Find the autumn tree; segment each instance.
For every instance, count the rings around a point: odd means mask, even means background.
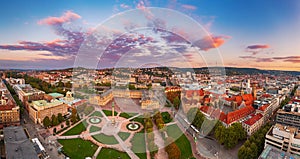
[[[43,125],[46,129],[47,128],[51,126],[51,121],[49,117],[47,115],[43,120]]]

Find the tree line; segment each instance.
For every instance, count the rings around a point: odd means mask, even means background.
[[[241,124],[242,123],[233,123],[232,125],[227,128],[218,120],[212,120],[206,119],[206,118],[201,111],[197,108],[192,108],[188,111],[187,116],[188,120],[196,129],[201,130],[201,134],[213,136],[219,143],[225,146],[225,148],[230,149],[234,148],[238,143],[238,142],[246,139],[247,135]]]
[[[238,152],[238,158],[241,159],[257,159],[264,149],[265,137],[266,134],[269,130],[271,128],[271,124],[267,123],[266,125],[262,127],[249,138],[240,148]]]

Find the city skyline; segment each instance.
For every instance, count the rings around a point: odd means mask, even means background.
[[[89,4],[81,2],[56,1],[50,4],[45,8],[43,2],[37,2],[31,3],[20,1],[18,3],[6,2],[2,2],[1,12],[0,16],[2,20],[0,28],[0,63],[2,68],[47,69],[52,69],[72,67],[78,51],[86,36],[94,30],[100,24],[115,14],[134,9],[138,9],[147,13],[147,7],[156,7],[172,9],[183,13],[191,17],[203,26],[209,36],[203,36],[201,41],[200,50],[192,51],[193,47],[188,47],[184,49],[175,48],[176,52],[182,53],[192,67],[206,67],[201,56],[193,52],[199,52],[204,55],[212,52],[219,51],[225,67],[243,67],[264,69],[271,70],[287,70],[300,71],[299,65],[300,61],[299,53],[297,53],[299,40],[298,36],[300,23],[298,22],[300,17],[298,13],[299,7],[299,2],[295,1],[258,1],[245,2],[239,1],[227,2],[203,1],[199,2],[187,1],[169,1],[165,2],[153,1],[110,1],[100,2],[94,1]],[[159,38],[159,43],[164,43],[164,52],[170,52],[170,44],[168,39]],[[155,46],[155,43],[151,43],[151,38],[157,40],[157,34],[149,33],[145,41],[150,43]],[[186,45],[186,41],[179,40],[182,46]],[[197,65],[193,63],[193,61],[197,61]],[[211,66],[214,64],[207,64]]]

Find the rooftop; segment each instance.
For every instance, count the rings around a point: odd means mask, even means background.
[[[47,100],[42,100],[32,101],[32,106],[36,109],[40,109],[38,110],[43,109],[44,109],[56,106],[63,104],[63,102],[56,99],[54,99],[49,102],[45,101]]]
[[[16,126],[12,127],[7,127],[3,129],[4,134],[4,138],[6,151],[6,158],[28,159],[38,159],[37,154],[34,149],[33,145],[27,137],[23,128],[24,127],[19,126],[15,127]]]
[[[57,92],[53,93],[49,93],[48,95],[52,96],[54,98],[59,98],[64,97],[64,95],[59,93],[55,93]]]
[[[294,156],[289,153],[283,151],[272,146],[268,145],[267,145],[263,152],[261,154],[258,159],[294,159],[299,157]]]
[[[260,113],[257,114],[253,116],[249,119],[243,122],[246,124],[250,126],[251,126],[263,117],[264,116]]]

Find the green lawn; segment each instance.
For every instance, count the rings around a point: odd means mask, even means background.
[[[86,119],[82,121],[83,125],[86,127],[88,127],[89,124],[87,123]]]
[[[94,139],[104,144],[112,145],[117,144],[118,144],[118,142],[115,138],[114,136],[108,136],[104,134],[99,134],[92,136]]]
[[[124,132],[119,132],[118,135],[124,142],[130,135],[130,133]]]
[[[86,130],[86,128],[83,122],[80,123],[74,127],[72,128],[68,131],[61,135],[64,136],[77,135],[82,134],[80,133]]]
[[[87,106],[83,109],[85,110],[83,111],[85,115],[86,115],[90,114],[93,110],[94,112],[94,107],[92,106]]]
[[[119,116],[122,117],[126,118],[127,119],[132,117],[138,114],[139,113],[128,113],[122,112],[122,114],[121,112]]]
[[[144,124],[144,117],[145,116],[141,115],[129,121],[135,121],[141,123],[143,126]]]
[[[63,145],[62,151],[68,156],[73,159],[83,159],[86,157],[92,157],[93,155],[96,151],[98,147],[98,146],[89,141],[87,141],[77,138],[79,139],[70,139],[64,140],[59,139],[58,142]]]
[[[132,145],[132,151],[141,159],[147,159],[146,150],[145,138],[144,133],[136,133],[132,139],[131,141]]]
[[[89,132],[91,133],[96,132],[101,130],[101,128],[96,126],[91,126]]]
[[[95,116],[102,117],[102,113],[98,111],[93,112],[90,116]]]
[[[103,110],[104,114],[107,116],[112,116],[112,111],[110,110]],[[116,116],[118,114],[115,110],[114,115]]]
[[[180,128],[175,124],[167,127],[167,132],[169,137],[172,137],[175,141],[176,144],[179,148],[181,152],[181,159],[188,159],[193,157],[191,145],[189,141],[182,131],[181,132]]]
[[[119,157],[122,159],[130,159],[130,158],[126,152],[121,152],[117,150],[109,148],[101,148],[101,152],[100,150],[98,157],[97,155],[97,159],[117,159]]]
[[[173,120],[169,113],[167,112],[162,112],[161,114],[163,118],[164,123],[166,124],[172,121]]]

